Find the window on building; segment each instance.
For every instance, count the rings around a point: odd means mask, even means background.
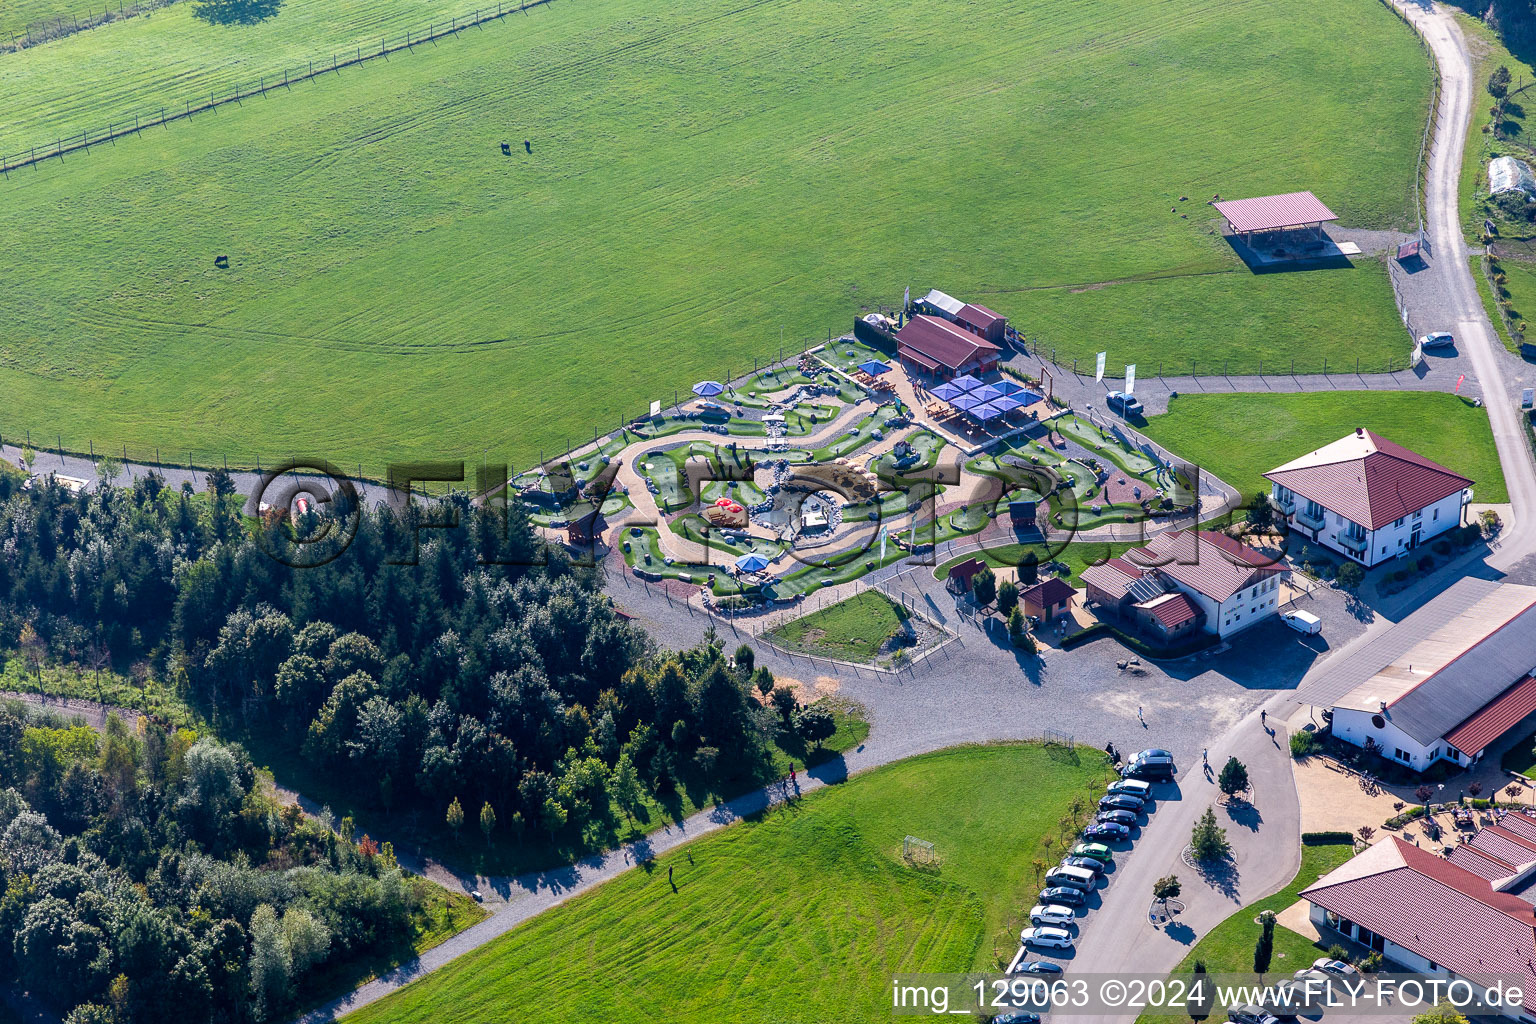
[[[1414,512],[1412,518],[1417,521],[1422,518],[1423,512],[1422,509]]]
[[[1394,522],[1394,528],[1401,528],[1404,524],[1405,520],[1404,518],[1400,518]]]
[[[1432,516],[1432,520],[1438,520],[1439,510],[1437,507],[1433,512]]]
[[[1406,763],[1411,761],[1411,757],[1407,752],[1400,748],[1395,748],[1395,756],[1397,759]]]

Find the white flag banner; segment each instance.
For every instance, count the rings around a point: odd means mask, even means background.
[[[1095,378],[1096,382],[1101,382],[1105,373],[1107,356],[1107,352],[1099,352],[1096,358],[1096,374]]]
[[[903,309],[910,307],[910,286],[908,285],[904,291]]]
[[[1425,361],[1423,342],[1419,342],[1415,344],[1411,357],[1411,366],[1416,367]]]
[[[1125,385],[1124,390],[1127,395],[1133,394],[1136,377],[1136,364],[1127,364],[1125,371]]]
[[[661,402],[658,400],[653,400],[650,404],[650,416],[654,418],[659,416],[661,413]]]
[[[880,564],[883,565],[886,555],[886,550],[888,531],[888,525],[884,525],[881,530],[879,535],[880,543]]]

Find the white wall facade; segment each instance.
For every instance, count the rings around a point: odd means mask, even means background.
[[[1410,737],[1392,723],[1389,710],[1385,712],[1373,712],[1333,707],[1332,731],[1335,736],[1363,748],[1367,739],[1374,739],[1382,755],[1417,771],[1424,771],[1437,760],[1447,760],[1454,764],[1465,766],[1475,763],[1480,751],[1470,757],[1441,739],[1425,745]],[[1379,714],[1384,720],[1383,727],[1378,728],[1372,719]]]
[[[1383,935],[1378,942],[1369,942],[1369,934],[1362,934],[1363,929],[1355,923],[1331,914],[1322,906],[1312,902],[1309,912],[1309,918],[1325,941],[1333,934],[1338,934],[1358,943],[1380,951],[1385,959],[1412,973],[1431,974],[1453,979],[1459,977],[1458,973],[1443,966]],[[1515,1008],[1506,1008],[1501,1015],[1520,1020],[1530,1020]]]
[[[1363,527],[1320,503],[1324,508],[1323,526],[1318,530],[1296,518],[1307,509],[1308,499],[1294,494],[1278,484],[1272,484],[1272,499],[1292,529],[1341,554],[1370,568],[1393,559],[1460,525],[1463,504],[1471,502],[1472,490],[1467,488],[1374,531],[1364,530],[1365,545],[1363,551],[1345,544],[1341,537],[1348,532],[1358,533]],[[1292,507],[1289,513],[1283,512],[1287,503]]]

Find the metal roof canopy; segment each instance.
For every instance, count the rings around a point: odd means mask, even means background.
[[[1218,201],[1211,203],[1237,233],[1277,230],[1283,228],[1310,226],[1339,220],[1337,216],[1310,191],[1304,191],[1279,195],[1227,201]]]

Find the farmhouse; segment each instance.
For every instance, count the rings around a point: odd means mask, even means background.
[[[1381,840],[1302,891],[1301,896],[1311,904],[1309,915],[1326,945],[1338,936],[1381,953],[1384,958],[1407,971],[1445,976],[1516,975],[1527,992],[1536,982],[1536,893],[1531,892],[1532,873],[1536,866],[1536,817],[1509,812],[1446,860],[1395,835]],[[1504,1011],[1519,1018],[1521,1006]],[[1470,847],[1495,854],[1464,853]]]
[[[947,320],[925,314],[918,314],[897,332],[898,358],[909,368],[926,375],[946,379],[965,374],[989,373],[996,368],[1000,352],[998,345]]]
[[[1536,707],[1536,588],[1465,577],[1305,685],[1296,700],[1331,710],[1332,735],[1358,746],[1369,747],[1419,772],[1441,759],[1463,766],[1476,763],[1492,743],[1518,726]]]
[[[1463,509],[1472,499],[1472,481],[1364,428],[1264,474],[1272,483],[1271,501],[1292,527],[1314,540],[1369,567],[1400,555],[1440,533],[1460,525]]]
[[[1174,531],[1159,535],[1146,545],[1082,572],[1087,600],[1160,641],[1178,640],[1201,629],[1224,638],[1277,614],[1279,582],[1288,567],[1220,533],[1205,531]]]

